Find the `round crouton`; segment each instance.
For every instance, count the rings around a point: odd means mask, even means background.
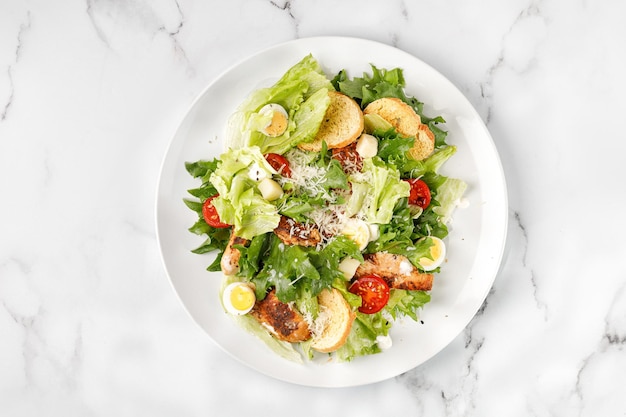
[[[426,124],[421,124],[415,137],[415,141],[413,147],[409,151],[409,157],[415,160],[422,160],[429,156],[434,150],[435,138],[433,133]]]
[[[321,320],[321,331],[314,335],[311,347],[317,351],[326,353],[335,351],[341,347],[346,341],[351,330],[352,324],[356,316],[348,303],[344,298],[340,291],[334,288],[330,290],[326,289],[321,292],[318,297],[318,301],[320,308],[320,312],[317,320]]]
[[[427,157],[433,152],[435,141],[434,135],[427,125],[423,124],[420,117],[410,105],[397,98],[388,97],[375,100],[366,107],[363,111],[365,115],[376,114],[393,126],[399,134],[408,137],[414,137],[415,141],[414,145],[409,151],[409,155],[412,159],[421,160]]]
[[[361,134],[364,127],[363,114],[358,103],[348,96],[344,94],[334,91],[328,91],[331,101],[314,141],[299,144],[298,147],[303,150],[319,152],[322,147],[322,142],[326,142],[328,149],[342,148],[354,142]]]
[[[397,132],[406,137],[412,137],[416,136],[421,122],[421,118],[410,105],[397,98],[389,97],[376,99],[363,110],[364,114],[377,114],[393,126]]]

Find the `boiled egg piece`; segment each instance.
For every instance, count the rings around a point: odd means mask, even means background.
[[[251,286],[242,282],[235,282],[228,285],[223,291],[222,298],[223,306],[228,313],[235,315],[246,315],[253,307],[256,300],[255,292]]]
[[[435,269],[439,267],[443,262],[445,258],[446,254],[446,247],[443,241],[439,238],[433,236],[429,236],[433,243],[430,249],[430,254],[433,259],[422,257],[419,261],[421,266],[424,271],[430,271]]]
[[[259,114],[269,119],[269,121],[265,127],[260,132],[271,137],[276,137],[282,135],[286,131],[288,124],[288,112],[280,105],[275,103],[271,103],[264,106],[260,109]]]
[[[370,241],[370,230],[369,226],[365,221],[358,219],[350,219],[346,224],[340,233],[342,234],[355,242],[361,251],[365,249]]]

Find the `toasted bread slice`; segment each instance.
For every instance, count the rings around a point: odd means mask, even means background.
[[[317,320],[322,320],[321,331],[314,335],[311,347],[317,351],[326,353],[335,351],[341,347],[347,339],[356,315],[352,310],[350,306],[343,296],[338,290],[334,288],[330,290],[326,289],[321,292],[318,297],[318,301],[320,308],[320,313]]]
[[[434,150],[435,140],[434,134],[427,125],[421,124],[418,129],[418,130],[413,147],[409,150],[409,154],[410,158],[420,161],[431,155]]]
[[[419,127],[421,124],[421,118],[410,105],[397,98],[390,97],[386,97],[375,100],[371,103],[363,110],[364,114],[377,114],[393,126],[397,132],[406,137],[413,137],[417,135]]]
[[[363,114],[358,103],[348,96],[344,94],[334,91],[328,91],[331,101],[314,141],[305,143],[301,143],[297,146],[302,150],[319,152],[322,147],[322,142],[326,142],[328,149],[341,148],[350,144],[356,140],[361,134],[364,127]]]
[[[399,134],[408,137],[415,137],[415,145],[409,150],[409,155],[412,159],[421,160],[433,153],[435,140],[434,135],[427,125],[423,124],[420,117],[410,105],[397,98],[389,97],[378,99],[369,104],[364,110],[364,114],[376,114],[393,126]]]

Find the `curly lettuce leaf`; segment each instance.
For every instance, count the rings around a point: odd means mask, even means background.
[[[398,98],[411,106],[420,117],[422,122],[428,126],[435,136],[435,148],[446,146],[446,140],[447,132],[440,128],[438,125],[446,122],[441,116],[431,117],[426,116],[423,111],[423,103],[413,96],[409,96],[404,92],[405,81],[402,69],[398,68],[388,69],[379,68],[374,65],[370,64],[371,70],[371,74],[365,73],[360,77],[349,78],[345,70],[340,71],[333,79],[332,83],[336,90],[344,93],[354,98],[364,108],[372,102],[380,98],[389,97]]]
[[[370,179],[370,186],[367,197],[365,197],[364,208],[366,219],[369,223],[384,224],[389,223],[392,217],[395,204],[400,198],[409,197],[410,185],[406,182],[401,180],[400,174],[395,167],[383,163],[372,158],[370,159],[365,159],[363,163],[363,171]]]
[[[384,310],[388,312],[394,320],[399,317],[407,316],[411,318],[415,321],[419,320],[418,315],[418,310],[430,301],[431,297],[429,293],[424,291],[412,291],[397,289],[393,289],[390,293],[390,298]]]
[[[359,356],[375,354],[381,352],[376,339],[379,336],[386,336],[392,325],[380,312],[375,314],[365,314],[357,312],[351,331],[347,339],[345,344],[336,351],[337,358],[341,361],[350,361]]]

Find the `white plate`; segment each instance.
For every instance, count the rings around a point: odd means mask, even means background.
[[[164,264],[174,289],[190,315],[222,349],[243,363],[271,377],[301,385],[335,387],[362,385],[388,379],[418,366],[439,352],[463,330],[486,298],[499,268],[505,242],[507,223],[506,184],[498,155],[489,133],[475,110],[459,90],[438,72],[417,58],[390,46],[361,39],[337,37],[318,37],[291,41],[262,51],[229,69],[206,88],[193,104],[172,141],[164,159],[158,187],[156,210],[157,235]],[[187,231],[198,217],[183,204],[187,189],[200,185],[185,171],[184,162],[217,157],[222,151],[221,137],[228,117],[252,90],[271,85],[290,67],[309,53],[313,53],[330,78],[344,68],[352,78],[370,70],[370,62],[380,68],[403,68],[407,92],[425,103],[425,115],[443,115],[449,142],[457,146],[459,151],[444,165],[443,174],[464,179],[468,184],[468,207],[456,210],[447,241],[448,259],[434,283],[431,302],[425,306],[421,316],[423,324],[407,319],[395,324],[391,331],[394,346],[380,354],[359,358],[349,363],[332,362],[296,364],[279,357],[260,341],[237,326],[222,309],[217,297],[222,275],[205,271],[215,255],[196,255],[189,251],[202,243],[202,238]]]

